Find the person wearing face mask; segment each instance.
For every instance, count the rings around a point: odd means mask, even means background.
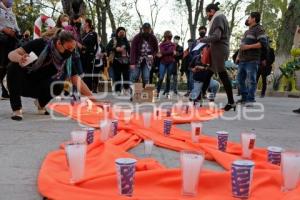
[[[261,49],[267,47],[267,37],[263,28],[259,23],[261,18],[260,12],[252,12],[244,24],[250,28],[246,31],[242,40],[237,58],[237,63],[239,64],[238,73],[238,82],[241,94],[241,98],[238,102],[242,104],[246,104],[246,106],[251,107],[255,101],[255,96],[257,85],[256,79],[257,77],[258,68],[261,58]]]
[[[115,88],[115,92],[120,95],[123,87],[124,91],[124,94],[129,96],[130,92],[129,87],[130,87],[129,83],[130,79],[129,65],[130,45],[128,40],[126,36],[126,29],[123,27],[118,27],[116,31],[116,37],[115,39],[111,39],[107,46],[107,51],[112,53],[114,56],[112,66],[114,74],[113,76],[114,80]],[[122,76],[123,78],[123,83],[122,80]]]
[[[69,24],[70,19],[68,15],[66,14],[61,14],[58,18],[56,23],[56,27],[59,28],[64,28],[70,25]]]
[[[171,77],[170,78],[172,81],[172,87],[171,87],[173,90],[175,95],[179,94],[178,93],[177,89],[178,79],[178,69],[183,56],[183,48],[180,44],[179,46],[180,38],[181,37],[177,36],[178,35],[174,36],[174,40],[173,41],[176,47],[175,54],[175,63],[173,69],[171,73]],[[165,90],[164,93],[165,93],[169,92]],[[169,86],[166,86],[166,88],[169,88]]]
[[[187,83],[187,90],[186,94],[184,94],[185,97],[189,97],[193,87],[193,74],[189,67],[191,62],[193,58],[191,53],[193,48],[194,40],[192,39],[190,39],[186,42],[188,42],[188,48],[183,52],[183,56],[182,63],[180,71],[181,71],[181,78],[184,74],[186,75]]]
[[[168,97],[168,94],[170,90],[170,77],[173,70],[175,64],[176,46],[172,41],[171,42],[173,36],[172,35],[171,31],[166,31],[164,34],[164,40],[160,43],[159,48],[160,56],[159,75],[159,81],[157,87],[157,97],[159,97],[159,95],[163,80],[164,80],[165,74],[167,74],[166,82],[166,86],[164,94]]]
[[[25,45],[29,42],[31,41],[30,35],[30,31],[28,30],[26,30],[23,35],[22,39],[19,41],[19,45],[18,46],[20,47]]]
[[[130,63],[131,72],[130,77],[131,75],[131,81],[135,83],[136,82],[140,79],[140,75],[142,78],[143,85],[145,88],[145,85],[149,83],[150,79],[150,70],[152,66],[155,57],[158,51],[158,43],[157,39],[152,32],[151,25],[148,23],[144,23],[142,27],[141,32],[136,35],[133,39],[131,44]]]
[[[215,72],[217,73],[222,82],[227,95],[228,102],[224,109],[225,111],[234,110],[236,109],[235,101],[234,101],[231,82],[225,68],[225,61],[227,61],[229,56],[229,36],[230,34],[228,21],[225,15],[220,11],[219,6],[219,3],[209,4],[206,8],[206,12],[209,22],[209,31],[208,36],[203,38],[198,41],[210,44],[211,52],[211,63],[208,69],[208,74],[206,79],[203,85],[203,91],[207,91],[210,83],[211,78]]]
[[[97,34],[94,30],[94,28],[90,19],[86,19],[84,25],[84,29],[83,27],[84,32],[81,39],[83,47],[81,49],[81,53],[80,55],[84,74],[84,78],[83,79],[91,91],[93,89],[92,84],[93,86],[93,69],[96,52],[97,52],[98,44]]]
[[[8,66],[7,80],[8,88],[10,95],[10,102],[13,113],[12,119],[19,121],[23,119],[22,112],[21,96],[34,98],[38,100],[37,105],[39,111],[43,109],[54,96],[52,95],[60,95],[63,89],[63,81],[68,78],[71,80],[72,84],[76,86],[79,92],[85,96],[87,96],[92,100],[96,100],[92,97],[92,93],[78,75],[75,67],[67,62],[76,46],[76,42],[74,37],[71,33],[60,29],[56,34],[49,42],[41,38],[31,41],[24,46],[10,52],[8,56],[11,62]],[[39,59],[25,66],[25,63],[29,60],[28,56],[31,52],[35,53]]]
[[[9,61],[7,56],[9,52],[16,48],[17,48],[18,42],[18,41],[17,37],[20,30],[17,23],[15,14],[13,13],[12,8],[13,0],[0,0],[0,1],[2,5],[0,8],[0,84],[2,88],[2,93],[0,97],[1,100],[4,100],[9,99],[9,95],[6,89],[3,84],[3,80],[6,74],[7,68],[8,63]]]

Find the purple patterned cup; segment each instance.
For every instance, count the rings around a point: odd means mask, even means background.
[[[226,152],[227,145],[228,139],[228,132],[224,131],[219,131],[215,134],[217,134],[218,148],[221,151]]]
[[[172,122],[173,124],[172,120],[166,119],[164,121],[164,130],[163,131],[165,136],[171,135],[170,134],[172,126]]]
[[[134,187],[135,169],[136,164],[137,160],[129,158],[120,158],[115,161],[117,173],[118,186],[120,195],[131,196],[132,196]]]
[[[112,120],[112,125],[111,129],[113,129],[111,131],[113,136],[117,135],[118,127],[118,120]]]
[[[171,117],[172,113],[172,109],[167,109],[166,114],[167,117]]]
[[[267,148],[268,152],[268,162],[272,164],[279,165],[280,167],[281,161],[281,154],[283,150],[281,147],[277,147],[271,146]]]
[[[233,197],[242,199],[246,199],[249,198],[251,185],[255,163],[249,160],[237,160],[232,163],[231,169],[232,189],[232,193]]]
[[[88,128],[84,129],[87,131],[87,139],[86,140],[87,144],[92,144],[94,140],[94,133],[95,129],[93,128]]]

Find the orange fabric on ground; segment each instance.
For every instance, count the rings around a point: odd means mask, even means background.
[[[107,199],[162,200],[174,200],[189,199],[212,200],[234,200],[231,196],[231,187],[230,170],[231,164],[234,160],[241,159],[241,145],[229,141],[226,153],[218,151],[216,138],[207,136],[203,132],[198,143],[192,142],[190,132],[179,129],[173,126],[170,136],[167,137],[163,135],[163,120],[156,120],[152,119],[151,129],[145,129],[143,126],[143,120],[136,115],[127,126],[121,119],[119,122],[118,134],[104,143],[100,142],[99,135],[101,131],[95,131],[95,142],[88,147],[86,165],[86,172],[83,180],[75,185],[69,183],[70,174],[67,166],[65,153],[63,149],[50,153],[46,158],[41,168],[38,180],[38,186],[40,193],[50,199],[61,200],[80,200]],[[184,150],[200,150],[206,153],[206,159],[214,160],[229,171],[225,172],[203,171],[199,180],[199,192],[196,198],[184,197],[181,194],[181,175],[179,169],[168,169],[153,159],[144,159],[138,160],[134,193],[133,197],[129,198],[118,195],[115,164],[114,163],[115,159],[122,157],[135,157],[126,151],[138,145],[142,140],[148,138],[153,139],[156,145],[177,151]],[[260,148],[256,148],[253,152],[253,160],[256,164],[252,187],[252,191],[250,200],[263,200],[267,199],[278,200],[300,200],[300,187],[293,191],[285,193],[281,192],[281,182],[280,167],[267,163],[267,150]],[[103,116],[94,106],[92,112],[88,112],[85,107],[68,107],[68,105],[51,105],[50,108],[61,114],[66,115],[87,125],[98,127],[99,122]],[[200,109],[201,117],[193,117],[188,120],[183,118],[178,120],[176,115],[172,116],[174,124],[193,121],[208,120],[221,115],[222,111],[214,111],[206,109]]]

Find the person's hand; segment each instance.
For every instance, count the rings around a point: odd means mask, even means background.
[[[194,68],[193,68],[190,70],[194,73],[198,72],[197,71],[196,67]]]
[[[177,54],[177,51],[174,51],[174,56],[178,55]]]
[[[161,58],[162,56],[162,55],[159,51],[156,55],[156,57]]]
[[[249,50],[250,49],[250,45],[246,45],[244,44],[240,46],[240,48],[242,51]]]
[[[136,66],[134,65],[130,65],[130,69],[134,70]]]
[[[15,37],[16,36],[16,32],[12,29],[7,27],[5,28],[3,28],[2,31],[4,33],[11,37]]]
[[[123,52],[123,48],[121,47],[116,47],[116,51],[119,52]]]
[[[80,50],[81,48],[82,50],[83,46],[81,43],[77,42],[77,46]]]
[[[24,66],[24,63],[26,63],[29,56],[28,54],[25,54],[21,56],[20,57],[18,62],[20,66]]]
[[[264,68],[267,64],[267,61],[266,60],[262,60],[261,63],[261,64]]]

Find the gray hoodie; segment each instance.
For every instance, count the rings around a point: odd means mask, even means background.
[[[17,23],[15,14],[13,12],[11,8],[9,8],[6,10],[5,10],[1,8],[0,9],[0,31],[3,31],[1,30],[7,27],[12,29],[18,32],[20,31],[20,30]]]

